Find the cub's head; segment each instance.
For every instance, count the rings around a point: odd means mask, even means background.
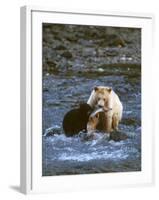
[[[96,107],[100,107],[103,108],[108,106],[108,102],[110,97],[111,91],[112,93],[112,88],[108,87],[100,86],[96,87],[94,89],[94,103]]]

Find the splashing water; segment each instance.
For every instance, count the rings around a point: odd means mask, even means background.
[[[129,161],[140,159],[141,153],[139,147],[138,149],[139,137],[140,133],[136,133],[133,137],[131,132],[129,139],[116,142],[112,140],[108,140],[107,135],[99,132],[95,134],[94,139],[88,141],[84,141],[80,134],[74,137],[67,137],[63,134],[54,134],[53,136],[47,137],[48,136],[43,137],[43,142],[45,145],[43,149],[43,157],[45,157],[45,161],[42,168],[47,169],[45,173],[49,175],[49,169],[54,174],[67,174],[76,173],[85,173],[90,173],[91,171],[95,173],[97,171],[101,172],[110,171],[114,171],[113,164],[118,165],[118,167],[123,169],[123,165]],[[92,163],[91,167],[88,172],[85,168],[86,166],[91,164]],[[98,163],[102,163],[102,170],[100,164],[98,167]],[[53,126],[49,129],[52,133]],[[127,170],[130,171],[129,166]],[[77,169],[74,171],[73,169]],[[67,167],[70,166],[70,168]]]

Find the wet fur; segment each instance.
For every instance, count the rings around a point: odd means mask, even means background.
[[[81,131],[86,130],[88,120],[89,116],[93,110],[88,104],[84,103],[82,104],[80,104],[79,108],[70,110],[70,111],[65,114],[63,121],[63,129],[65,133],[66,136],[72,136],[77,134]]]

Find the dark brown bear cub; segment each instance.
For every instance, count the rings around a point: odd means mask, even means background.
[[[80,104],[79,108],[70,110],[64,117],[63,122],[63,128],[66,135],[67,136],[72,136],[77,134],[81,131],[85,130],[85,132],[87,128],[87,124],[89,116],[93,110],[92,110],[91,106],[86,103],[81,103],[83,104]]]

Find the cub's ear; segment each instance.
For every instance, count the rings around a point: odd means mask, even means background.
[[[94,87],[94,91],[98,91],[98,87],[96,87],[98,86]]]
[[[107,89],[109,93],[112,91],[112,88],[109,88]]]

